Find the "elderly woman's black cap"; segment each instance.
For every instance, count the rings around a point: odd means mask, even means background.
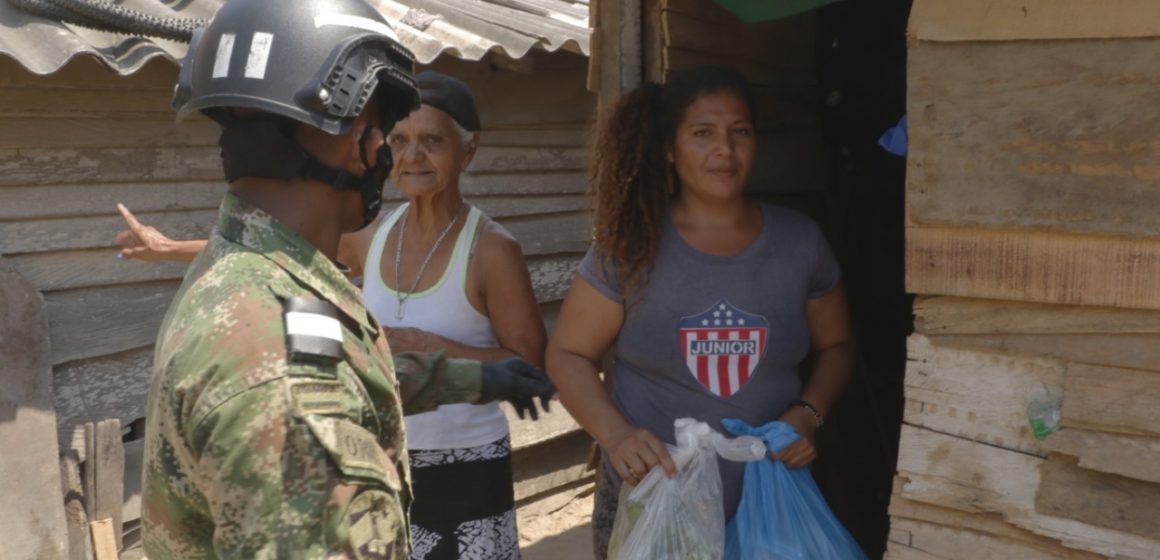
[[[426,71],[416,75],[416,79],[420,92],[421,103],[435,107],[445,112],[462,127],[469,132],[478,132],[481,128],[479,115],[472,95],[466,84],[452,77],[432,71]]]

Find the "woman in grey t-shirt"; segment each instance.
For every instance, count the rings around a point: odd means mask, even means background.
[[[676,472],[663,442],[673,443],[673,419],[692,416],[720,429],[720,419],[734,417],[756,426],[780,419],[792,425],[803,437],[772,458],[794,468],[807,466],[815,457],[814,433],[848,382],[853,360],[845,298],[837,265],[817,225],[796,212],[751,201],[742,191],[756,153],[753,107],[747,85],[736,72],[720,68],[703,68],[674,76],[665,86],[648,84],[623,96],[603,126],[594,149],[592,176],[595,239],[567,296],[547,351],[548,370],[565,406],[602,447],[604,468],[593,516],[596,554],[604,559],[621,479],[636,483],[655,467]],[[726,518],[732,517],[740,499],[743,465],[721,462]],[[615,345],[614,393],[607,394],[598,374],[601,357]],[[817,354],[812,373],[803,387],[796,368],[811,351]]]

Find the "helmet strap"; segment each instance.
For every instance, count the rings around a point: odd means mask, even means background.
[[[363,206],[364,227],[376,217],[380,208],[383,187],[392,164],[390,153],[385,146],[378,148],[375,166],[370,165],[365,146],[366,132],[360,140],[360,157],[368,170],[360,176],[322,163],[303,149],[293,137],[293,130],[297,123],[289,119],[273,118],[241,119],[232,118],[224,121],[222,134],[219,141],[223,166],[227,181],[231,182],[241,177],[255,177],[284,180],[303,178],[324,183],[338,190],[355,190],[360,192]]]

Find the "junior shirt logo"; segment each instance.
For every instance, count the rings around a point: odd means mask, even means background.
[[[769,331],[769,323],[764,317],[747,313],[735,307],[725,299],[721,300],[700,314],[682,318],[679,324],[679,334],[687,367],[694,377],[711,392],[723,398],[728,398],[743,387],[764,355]]]

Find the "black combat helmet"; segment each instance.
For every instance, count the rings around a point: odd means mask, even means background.
[[[400,44],[390,24],[378,11],[362,0],[296,0],[289,2],[266,0],[230,0],[218,11],[207,28],[195,32],[187,56],[183,62],[173,102],[180,120],[197,109],[220,121],[223,113],[214,109],[230,107],[249,108],[293,119],[333,134],[345,133],[377,88],[386,88],[384,118],[400,119],[419,106],[419,94],[413,78],[414,56]]]
[[[183,61],[173,101],[179,121],[193,111],[200,111],[224,126],[221,140],[223,166],[228,182],[244,176],[284,179],[303,177],[329,184],[335,188],[361,191],[365,224],[373,220],[381,205],[382,189],[393,162],[385,144],[378,147],[373,166],[366,150],[368,128],[359,144],[366,172],[361,176],[323,164],[299,146],[292,129],[300,123],[337,135],[346,134],[369,101],[380,104],[381,121],[372,124],[386,134],[420,104],[419,93],[414,80],[414,57],[401,43],[385,18],[363,0],[228,0],[205,29],[194,32],[188,54]],[[261,116],[238,118],[234,108],[253,109]]]

